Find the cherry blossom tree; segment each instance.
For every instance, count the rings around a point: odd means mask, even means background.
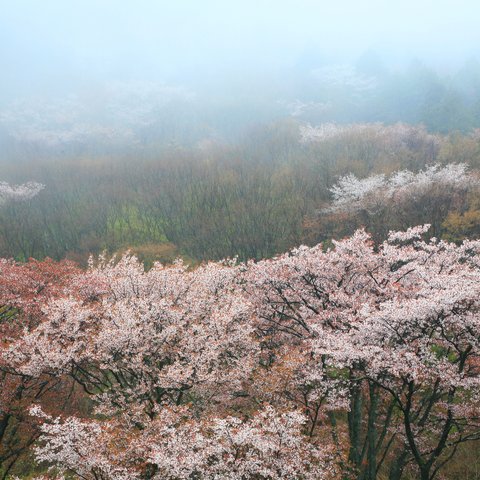
[[[192,396],[221,400],[226,391],[240,393],[254,363],[257,349],[249,314],[249,304],[234,294],[233,285],[239,269],[228,265],[209,264],[190,272],[181,262],[168,268],[158,264],[147,272],[135,257],[124,256],[118,263],[107,262],[78,277],[71,287],[72,295],[50,302],[45,308],[45,313],[49,319],[21,339],[9,353],[11,362],[17,364],[22,374],[34,376],[47,371],[51,376],[68,373],[83,386],[86,392],[99,396],[102,407],[124,408],[126,404],[135,404],[153,418],[156,405],[166,402],[176,404]]]
[[[331,188],[332,200],[330,204],[318,211],[316,216],[310,220],[310,232],[329,230],[329,224],[341,229],[348,234],[356,228],[363,226],[374,235],[374,239],[379,242],[386,238],[390,229],[399,230],[427,222],[431,224],[430,235],[441,236],[445,230],[445,222],[450,212],[463,212],[468,209],[470,199],[477,195],[480,184],[477,174],[469,171],[466,164],[452,164],[444,166],[432,165],[420,171],[400,170],[390,175],[376,174],[363,178],[358,178],[352,174],[345,175]]]
[[[373,213],[388,202],[402,203],[415,196],[424,196],[434,188],[441,190],[467,191],[478,185],[478,179],[468,172],[467,164],[450,164],[443,167],[436,165],[431,166],[417,173],[406,170],[397,172],[387,178],[383,175],[374,175],[361,180],[350,174],[340,178],[337,184],[332,187],[333,202],[328,211],[353,211],[364,210]]]
[[[93,402],[93,413],[66,417],[41,404],[30,411],[37,422],[44,422],[36,452],[37,460],[84,478],[225,478],[252,479],[348,477],[371,480],[385,474],[394,480],[409,472],[424,480],[433,480],[464,442],[480,441],[480,304],[480,241],[467,241],[460,245],[425,238],[429,225],[391,233],[386,241],[377,246],[363,229],[327,250],[322,246],[299,248],[270,260],[240,264],[233,262],[210,263],[191,270],[181,263],[166,267],[157,263],[147,272],[134,256],[125,255],[119,260],[92,262],[88,271],[70,277],[60,293],[43,302],[40,319],[2,349],[2,361],[20,378],[72,379]]]
[[[360,123],[350,124],[324,123],[317,126],[313,126],[309,124],[299,126],[301,143],[308,145],[313,145],[323,143],[332,140],[346,139],[350,137],[357,137],[362,138],[367,141],[374,141],[384,146],[387,152],[397,152],[401,149],[422,145],[428,146],[433,151],[437,151],[444,141],[440,135],[428,133],[424,126],[415,126],[402,123],[398,123],[393,125],[387,125],[380,123]]]
[[[262,330],[274,349],[289,342],[290,337],[301,344],[301,349],[335,380],[342,379],[349,391],[348,433],[350,449],[349,458],[359,472],[359,478],[375,478],[387,458],[391,465],[390,478],[399,478],[405,468],[415,468],[422,479],[432,479],[452,456],[461,442],[479,439],[479,377],[478,254],[479,242],[467,241],[460,247],[433,239],[427,243],[420,239],[428,227],[417,227],[403,233],[392,233],[377,251],[366,233],[360,230],[352,238],[336,243],[333,250],[323,251],[321,246],[299,249],[273,260],[252,265],[247,284],[251,298],[255,297]],[[336,429],[337,421],[332,419],[332,430]]]
[[[0,263],[0,467],[1,478],[5,478],[18,459],[29,449],[39,434],[38,422],[28,414],[29,406],[34,402],[61,406],[63,402],[58,402],[58,396],[70,397],[70,402],[74,404],[70,385],[65,384],[60,378],[48,378],[41,376],[18,375],[13,366],[1,355],[2,351],[21,339],[26,328],[33,328],[44,320],[42,309],[46,302],[62,295],[69,278],[80,272],[71,262],[54,262],[48,259],[41,262],[33,260],[25,264],[3,259]],[[57,407],[53,411],[60,411]]]
[[[124,425],[112,422],[100,426],[97,422],[69,418],[63,422],[59,419],[50,417],[37,408],[32,409],[32,413],[44,418],[42,442],[36,449],[37,460],[57,465],[63,473],[75,473],[85,479],[121,479],[144,478],[177,480],[194,478],[223,479],[268,479],[272,478],[313,479],[335,478],[338,473],[334,466],[329,449],[319,442],[313,442],[303,434],[304,416],[296,411],[278,411],[269,404],[250,417],[242,419],[234,416],[213,416],[197,421],[187,407],[166,408],[161,411],[157,417],[146,429],[133,431]]]
[[[75,277],[61,298],[54,298],[43,307],[45,321],[31,328],[4,353],[5,360],[18,375],[29,378],[70,376],[95,400],[96,412],[109,420],[103,421],[73,419],[55,420],[38,409],[31,410],[34,417],[46,420],[42,446],[37,451],[38,459],[88,478],[133,478],[137,475],[145,475],[149,478],[190,478],[195,475],[205,478],[297,478],[327,478],[331,477],[335,464],[329,443],[322,444],[319,437],[306,434],[306,416],[295,407],[273,406],[253,397],[250,386],[257,370],[262,368],[258,332],[252,317],[252,305],[242,291],[244,268],[232,262],[207,264],[192,271],[180,263],[167,267],[157,264],[147,272],[134,257],[126,255],[117,262],[101,260],[86,273]],[[119,453],[118,445],[123,445],[124,456]]]
[[[0,182],[0,204],[4,203],[8,201],[22,201],[29,200],[36,196],[39,192],[45,188],[44,185],[34,181],[19,185],[11,185],[6,182]]]

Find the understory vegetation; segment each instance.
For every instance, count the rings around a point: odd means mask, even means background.
[[[446,135],[428,133],[423,127],[405,125],[355,124],[344,126],[326,123],[316,128],[290,119],[267,126],[255,128],[236,143],[206,142],[190,148],[167,148],[135,152],[134,158],[128,154],[66,157],[50,156],[40,151],[34,163],[28,160],[35,152],[22,151],[2,166],[2,179],[13,184],[19,184],[33,179],[46,187],[28,201],[5,203],[0,210],[0,256],[21,260],[50,257],[57,260],[69,258],[84,264],[89,255],[105,251],[110,254],[131,249],[150,264],[155,260],[170,262],[180,255],[192,263],[236,256],[241,260],[270,257],[302,243],[310,245],[351,234],[362,225],[378,239],[383,239],[390,229],[403,229],[416,224],[432,223],[431,235],[456,241],[478,234],[479,203],[476,186],[466,183],[445,189],[439,174],[432,172],[454,164],[464,164],[472,175],[480,166],[480,134],[476,131]],[[377,207],[358,204],[355,209],[325,209],[333,199],[332,188],[350,175],[360,180],[400,175],[404,170],[406,175],[422,173],[431,183],[409,193],[405,191],[400,202],[396,196],[377,198]]]

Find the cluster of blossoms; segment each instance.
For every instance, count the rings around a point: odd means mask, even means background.
[[[328,112],[333,108],[333,104],[330,102],[312,102],[314,101],[305,102],[297,99],[293,101],[285,101],[283,100],[276,102],[280,105],[285,108],[289,115],[299,118],[312,113],[324,113]]]
[[[82,95],[70,95],[56,99],[23,99],[12,102],[0,115],[0,126],[4,128],[7,134],[19,142],[39,145],[51,148],[73,144],[85,143],[94,141],[112,145],[120,145],[136,143],[141,129],[154,124],[159,111],[171,102],[190,102],[193,98],[193,93],[183,88],[148,82],[134,82],[128,83],[114,82],[100,87]],[[98,110],[101,105],[103,114],[99,117]]]
[[[24,201],[29,200],[36,196],[39,192],[45,188],[45,186],[37,182],[32,182],[34,181],[19,185],[11,185],[6,182],[0,182],[0,204],[11,200],[14,201]]]
[[[464,164],[449,164],[443,167],[434,164],[416,173],[408,170],[398,171],[388,177],[384,175],[373,175],[363,179],[359,179],[353,173],[340,178],[336,185],[331,188],[333,199],[332,205],[328,207],[327,212],[354,212],[360,210],[372,212],[392,202],[401,203],[410,198],[420,197],[432,193],[432,189],[436,189],[439,193],[448,194],[455,192],[465,192],[479,185],[478,178],[468,172],[468,166]]]
[[[331,87],[344,87],[356,93],[364,93],[375,89],[378,85],[378,81],[376,77],[363,74],[358,72],[354,66],[342,64],[336,64],[318,68],[312,71],[312,75],[320,82],[325,85]]]
[[[134,141],[134,133],[130,128],[104,126],[85,123],[77,123],[70,128],[51,129],[53,128],[38,129],[33,124],[14,132],[12,137],[21,142],[38,144],[53,148],[58,146],[95,140],[100,140],[111,143],[128,142]]]
[[[67,471],[73,471],[85,478],[91,478],[140,479],[146,472],[138,467],[142,464],[149,464],[150,478],[175,480],[194,478],[225,479],[258,478],[290,478],[315,479],[334,478],[336,471],[330,459],[331,453],[324,445],[304,441],[303,427],[306,420],[303,414],[293,411],[281,412],[268,405],[247,419],[229,416],[218,417],[212,416],[199,420],[192,418],[192,413],[187,407],[163,408],[155,419],[142,431],[134,431],[115,421],[104,423],[101,427],[95,422],[82,420],[72,417],[61,423],[58,418],[51,418],[38,408],[32,408],[31,413],[46,420],[42,427],[44,445],[36,448],[37,460],[60,466]]]
[[[428,144],[437,149],[441,142],[441,136],[428,133],[424,126],[416,126],[400,123],[392,125],[385,125],[381,123],[360,123],[348,124],[324,123],[318,126],[313,126],[308,124],[300,126],[300,130],[301,142],[305,144],[317,144],[331,140],[354,136],[366,140],[372,139],[383,144],[391,151],[404,147],[414,146],[420,144]]]
[[[142,478],[159,479],[335,479],[344,475],[372,480],[390,463],[400,472],[413,471],[423,480],[432,480],[461,442],[480,440],[480,241],[468,241],[459,246],[442,241],[422,239],[429,226],[391,233],[386,242],[376,247],[363,229],[326,251],[322,246],[303,247],[269,260],[239,264],[232,262],[209,263],[192,270],[180,263],[167,267],[156,263],[148,272],[134,257],[126,255],[117,262],[101,259],[86,272],[70,276],[43,306],[40,316],[1,348],[1,359],[8,372],[27,379],[74,381],[94,402],[96,416],[67,416],[51,413],[48,405],[33,406],[30,414],[44,424],[35,450],[37,460],[77,478],[115,480]]]

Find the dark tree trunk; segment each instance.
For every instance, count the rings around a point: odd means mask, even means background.
[[[349,461],[357,467],[361,467],[361,430],[362,408],[362,395],[359,385],[355,385],[352,389],[350,409],[348,414],[349,436],[350,442]]]

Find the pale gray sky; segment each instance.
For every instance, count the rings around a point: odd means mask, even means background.
[[[49,85],[67,86],[71,83],[101,79],[149,79],[171,81],[172,79],[221,75],[225,73],[260,72],[295,65],[305,52],[318,51],[318,56],[333,62],[345,62],[371,47],[394,63],[412,57],[418,57],[434,64],[459,63],[480,51],[480,1],[473,0],[240,0],[0,0],[0,57],[2,68],[0,84],[6,91],[17,88],[33,89]]]

